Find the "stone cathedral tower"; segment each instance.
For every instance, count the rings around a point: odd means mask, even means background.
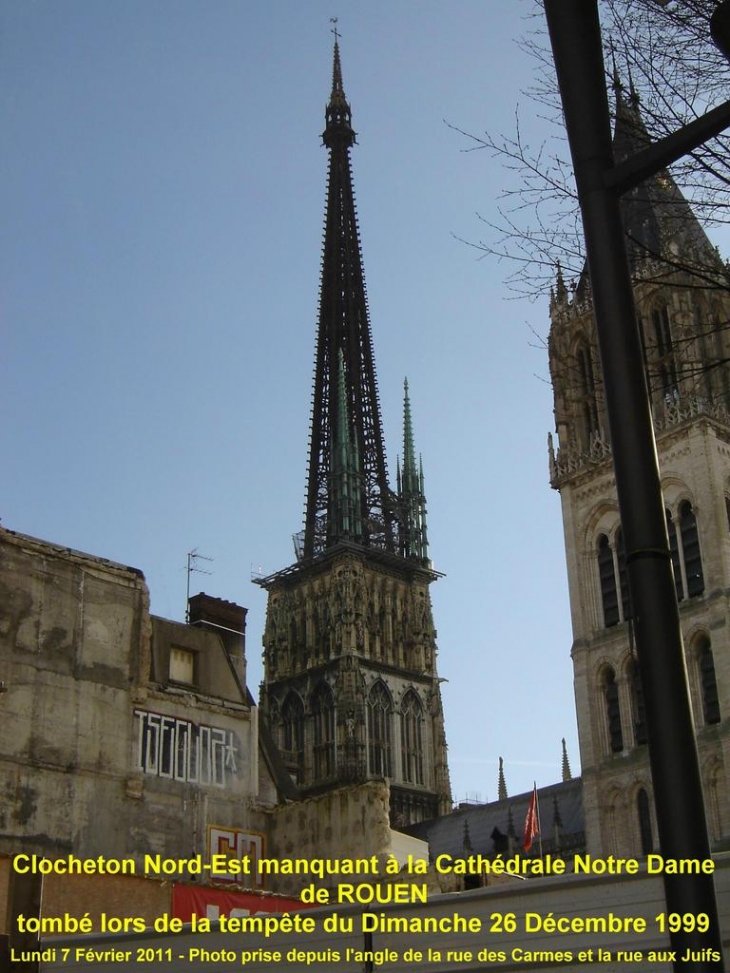
[[[730,275],[670,176],[665,172],[644,183],[624,198],[624,219],[647,376],[651,395],[668,530],[711,837],[716,847],[730,838],[730,810],[727,791],[730,754],[730,360]],[[632,638],[631,611],[591,299],[586,272],[571,292],[559,271],[551,302],[550,359],[558,449],[550,439],[550,483],[561,495],[574,640],[572,650],[583,779],[588,850],[595,854],[642,855],[657,847],[641,683]],[[614,150],[617,158],[626,158],[648,141],[636,98],[618,91]]]
[[[261,709],[302,792],[312,794],[375,777],[388,777],[391,787],[391,815],[394,826],[412,823],[450,811],[451,800],[429,585],[437,577],[428,558],[422,469],[416,463],[407,383],[404,406],[404,454],[395,492],[389,487],[350,161],[355,135],[343,87],[338,43],[334,45],[333,83],[322,141],[330,152],[304,529],[297,539],[297,563],[260,582],[268,593]]]

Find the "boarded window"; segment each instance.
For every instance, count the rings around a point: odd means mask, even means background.
[[[170,651],[169,668],[169,681],[189,684],[193,684],[195,680],[195,653],[191,651],[184,649],[172,647]]]

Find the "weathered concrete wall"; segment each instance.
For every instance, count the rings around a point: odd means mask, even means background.
[[[373,781],[366,784],[344,787],[299,803],[281,806],[272,811],[267,856],[271,858],[304,859],[329,859],[362,858],[374,855],[386,855],[391,849],[391,833],[389,825],[389,789],[386,781]],[[297,894],[308,881],[299,876],[270,876],[266,886],[274,891],[286,894]],[[325,887],[330,883],[317,881],[318,886]]]
[[[10,930],[9,907],[9,898],[8,894],[11,866],[11,858],[4,856],[0,856],[0,936],[8,935]]]
[[[0,698],[0,719],[5,730],[0,734],[0,825],[1,851],[59,852],[84,845],[86,832],[123,796],[122,782],[129,770],[131,750],[130,686],[140,681],[146,646],[147,589],[140,572],[1,531],[0,536],[0,676],[8,690]],[[104,842],[107,855],[121,851],[112,827]],[[85,784],[94,780],[93,795]]]
[[[391,850],[388,783],[380,779],[277,807],[278,786],[272,777],[272,755],[260,759],[257,711],[240,680],[244,645],[222,640],[214,625],[195,627],[149,616],[147,586],[139,571],[0,529],[0,677],[7,691],[0,695],[0,855],[133,859],[142,877],[145,855],[187,859],[221,853],[243,858],[250,853],[272,858],[345,858],[387,854]],[[157,915],[166,910],[159,883],[134,885],[111,876],[47,877],[44,883],[44,915],[68,908],[75,914]],[[190,682],[170,679],[170,654],[173,647],[192,654],[195,664],[184,671]],[[266,880],[267,890],[296,895],[306,883],[298,876]],[[0,858],[0,907],[13,889],[7,858]],[[206,608],[215,613],[215,599],[207,599]],[[183,870],[173,877],[179,882],[189,878]]]
[[[90,916],[94,929],[99,929],[101,914],[105,913],[108,918],[142,917],[149,927],[157,916],[170,914],[171,892],[171,882],[150,880],[133,876],[85,875],[59,875],[51,874],[44,877],[43,890],[43,917],[63,917],[67,912],[76,917]]]
[[[258,808],[260,777],[267,770],[259,765],[256,712],[234,672],[242,670],[243,641],[233,667],[217,631],[150,617],[148,589],[140,571],[0,529],[0,677],[7,691],[0,695],[0,853],[124,857],[158,853],[166,857],[206,856],[209,826],[262,830],[266,819]],[[171,646],[191,652],[196,659],[194,684],[182,686],[169,681],[169,659]],[[275,789],[269,784],[265,798],[276,800]]]

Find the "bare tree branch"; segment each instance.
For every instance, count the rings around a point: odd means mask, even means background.
[[[486,231],[480,241],[469,243],[485,256],[492,256],[508,265],[505,282],[518,294],[533,299],[544,294],[554,280],[555,265],[560,262],[567,278],[580,276],[584,262],[582,229],[557,89],[540,0],[529,17],[531,28],[521,43],[534,64],[534,76],[525,93],[531,119],[550,122],[554,130],[538,147],[529,144],[517,110],[512,134],[488,130],[479,136],[449,125],[468,142],[463,151],[485,150],[500,162],[508,181],[494,204],[494,211],[477,214]],[[670,0],[662,6],[655,0],[599,0],[607,70],[618,76],[606,78],[609,86],[620,83],[640,99],[642,118],[651,137],[658,140],[727,98],[730,91],[730,66],[710,40],[709,22],[716,0]],[[671,172],[701,222],[707,225],[730,223],[730,136],[723,134],[697,149],[674,165]]]

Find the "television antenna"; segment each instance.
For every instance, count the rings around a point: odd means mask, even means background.
[[[186,576],[187,580],[186,597],[185,622],[189,623],[190,578],[192,573],[198,573],[210,575],[214,572],[206,570],[202,567],[198,566],[198,561],[213,562],[213,558],[205,556],[199,553],[197,548],[194,548],[187,553],[187,563]]]

